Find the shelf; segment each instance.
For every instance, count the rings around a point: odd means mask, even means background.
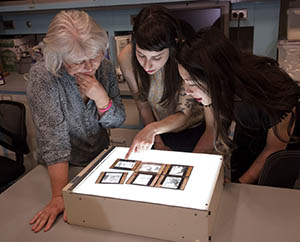
[[[15,12],[34,11],[49,10],[77,8],[90,8],[113,7],[128,6],[137,5],[163,3],[186,2],[183,0],[88,0],[84,1],[74,0],[70,1],[70,0],[59,1],[47,0],[33,0],[31,4],[26,4],[28,1],[24,0],[25,4],[14,4],[7,6],[9,3],[9,1],[0,3],[0,12]],[[197,0],[192,0],[192,2]]]

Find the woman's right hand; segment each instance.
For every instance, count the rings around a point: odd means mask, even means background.
[[[59,196],[52,198],[48,205],[35,215],[35,216],[30,222],[31,226],[32,224],[32,230],[35,232],[39,232],[43,227],[45,232],[49,230],[51,228],[55,221],[57,217],[60,213],[64,212],[64,201],[62,196]],[[66,216],[64,213],[64,219],[66,222]]]
[[[150,150],[153,144],[154,144],[154,140],[156,133],[155,123],[151,123],[145,127],[136,135],[130,148],[127,154],[126,153],[125,159],[128,159],[131,153],[134,152],[140,152]]]

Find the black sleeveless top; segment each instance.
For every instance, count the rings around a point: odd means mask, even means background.
[[[233,142],[238,146],[233,152],[231,158],[231,171],[232,181],[236,180],[246,172],[265,147],[268,130],[277,124],[292,111],[293,107],[296,107],[296,124],[293,132],[293,136],[300,136],[300,104],[299,100],[295,98],[295,103],[291,105],[290,109],[277,114],[274,119],[275,121],[271,122],[268,114],[263,111],[260,107],[240,101],[235,102],[234,111],[236,125]],[[289,143],[286,149],[289,150],[296,149],[300,149],[300,142],[296,143]]]

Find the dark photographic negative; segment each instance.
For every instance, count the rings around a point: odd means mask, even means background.
[[[171,165],[170,172],[169,170],[169,175],[178,176],[184,176],[185,172],[186,172],[187,168],[186,166],[176,165]]]
[[[138,185],[142,185],[146,186],[150,185],[151,181],[152,180],[154,175],[148,174],[144,174],[138,173],[134,180],[133,180],[132,184]]]
[[[119,183],[121,179],[122,175],[122,173],[106,173],[101,181],[101,183]]]
[[[142,164],[142,165],[139,171],[146,172],[151,172],[156,173],[160,170],[161,166],[162,165],[147,164]]]
[[[122,168],[131,169],[135,166],[136,162],[134,161],[127,161],[119,160],[117,164],[116,163],[115,168]]]
[[[164,188],[179,189],[181,183],[183,178],[179,177],[177,177],[167,176],[164,180],[161,186],[162,187]]]
[[[160,175],[160,176],[155,186],[158,187],[163,188],[176,189],[180,190],[184,190],[187,183],[189,179],[189,177],[170,176],[166,175]]]
[[[160,174],[163,170],[165,166],[164,164],[156,163],[152,163],[142,162],[137,169],[137,172],[147,173]]]
[[[129,170],[133,170],[137,167],[140,162],[141,161],[131,160],[121,159],[117,159],[110,168],[117,169]]]
[[[188,177],[190,176],[193,169],[193,166],[179,165],[171,164],[167,164],[162,174],[165,175],[175,176]]]
[[[127,175],[127,173],[119,172],[101,172],[101,173],[98,178],[96,182],[96,183],[109,184],[119,184],[124,183],[125,179]]]
[[[131,177],[127,180],[126,184],[140,185],[145,186],[154,186],[159,177],[159,175],[152,174],[138,173],[133,173]]]

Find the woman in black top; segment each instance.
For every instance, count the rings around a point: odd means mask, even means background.
[[[249,54],[244,54],[234,47],[230,41],[219,31],[213,28],[200,31],[191,39],[183,43],[177,56],[179,72],[184,80],[186,93],[193,96],[196,100],[204,105],[206,125],[206,130],[200,140],[203,151],[216,150],[225,154],[231,154],[231,180],[243,183],[256,183],[267,157],[276,151],[288,149],[299,149],[300,145],[298,135],[299,137],[300,103],[299,105],[300,88],[289,75],[280,68],[275,60],[265,57],[260,57]]]

